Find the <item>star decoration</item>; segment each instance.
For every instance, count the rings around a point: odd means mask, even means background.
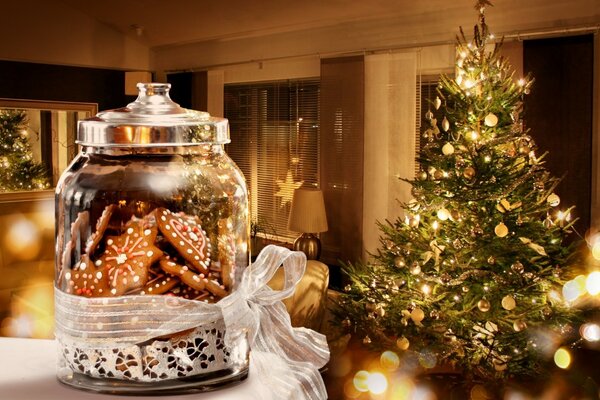
[[[288,170],[285,180],[276,180],[277,185],[279,186],[279,191],[274,195],[281,198],[282,206],[286,206],[287,204],[292,202],[293,194],[295,190],[302,186],[303,182],[304,181],[294,182],[292,172]]]

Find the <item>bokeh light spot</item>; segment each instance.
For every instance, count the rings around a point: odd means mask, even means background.
[[[591,273],[587,277],[586,281],[585,286],[589,294],[593,295],[597,295],[600,291],[600,271],[595,271]]]
[[[555,352],[554,357],[555,364],[562,369],[566,369],[570,366],[571,362],[571,356],[568,350],[564,348],[560,348]]]
[[[360,392],[365,392],[369,391],[368,382],[369,376],[369,372],[364,370],[359,370],[355,375],[353,379],[353,383],[355,388]]]
[[[387,378],[382,373],[378,372],[373,372],[375,373],[370,373],[367,379],[367,385],[370,392],[374,394],[382,394],[387,390],[388,384]]]
[[[399,367],[400,361],[399,357],[395,352],[391,351],[386,351],[381,354],[380,361],[381,366],[386,369],[391,371],[395,370]]]
[[[586,340],[590,342],[595,342],[600,341],[600,326],[594,323],[589,323],[582,325],[582,326],[580,330],[582,337]]]

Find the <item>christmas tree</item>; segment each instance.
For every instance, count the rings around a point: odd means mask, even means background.
[[[499,53],[501,41],[494,45],[485,20],[486,0],[478,0],[476,6],[479,16],[472,41],[467,40],[463,31],[457,39],[456,77],[442,76],[434,106],[445,113],[440,125],[432,117],[417,159],[421,169],[416,179],[411,181],[413,199],[403,206],[405,218],[380,224],[382,245],[369,264],[345,267],[351,280],[341,298],[338,320],[365,343],[383,348],[404,351],[417,357],[426,369],[441,364],[449,364],[473,377],[501,380],[510,376],[539,374],[544,362],[573,331],[572,325],[577,315],[559,295],[576,257],[575,246],[565,240],[572,230],[571,209],[559,210],[560,199],[554,192],[559,180],[548,173],[521,119],[523,98],[530,90],[533,81],[529,76],[515,82],[510,65]]]
[[[27,138],[26,130],[28,123],[27,115],[25,111],[21,110],[0,110],[0,192],[37,189],[44,189],[49,187],[47,172],[45,167],[33,159],[31,147]]]

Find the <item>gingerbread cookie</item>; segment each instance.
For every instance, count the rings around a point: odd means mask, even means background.
[[[181,282],[178,278],[169,275],[163,274],[156,277],[148,281],[146,285],[142,289],[139,294],[142,295],[146,294],[150,295],[154,295],[165,294],[171,290]]]
[[[92,263],[87,254],[81,256],[81,260],[72,270],[65,273],[66,288],[66,292],[82,296],[93,297],[98,297],[107,296],[110,292],[110,288],[107,277],[102,268],[98,268]]]
[[[120,236],[108,236],[105,241],[105,250],[101,257],[95,261],[95,266],[105,268],[110,284],[110,295],[119,296],[129,291],[144,287],[148,280],[148,268],[162,256],[162,251],[154,245],[155,240],[158,233],[157,227],[152,222],[150,218],[138,219],[134,217],[124,226],[125,232]]]
[[[72,268],[73,253],[77,247],[77,243],[82,241],[89,222],[89,213],[86,211],[78,213],[76,220],[71,224],[70,233],[70,239],[66,244],[60,258],[61,265],[59,267],[59,273],[58,282],[62,282],[63,277],[67,270]]]
[[[160,267],[166,272],[172,275],[179,277],[183,283],[184,283],[194,290],[201,292],[207,290],[215,296],[221,298],[225,297],[228,293],[225,287],[203,273],[196,274],[186,265],[182,265],[164,256],[159,262]]]
[[[211,247],[206,235],[201,226],[197,217],[193,216],[188,216],[182,213],[176,214],[164,208],[158,208],[156,211],[156,221],[159,229],[166,239],[195,270],[208,275],[208,267],[210,263]]]
[[[102,238],[109,224],[111,218],[115,209],[116,209],[116,205],[113,204],[106,207],[103,211],[101,215],[98,219],[96,223],[96,229],[94,233],[90,236],[86,244],[86,248],[85,250],[87,254],[92,255],[96,249]]]

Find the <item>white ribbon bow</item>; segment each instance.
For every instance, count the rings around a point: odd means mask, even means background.
[[[74,342],[79,346],[87,348],[107,348],[137,344],[161,336],[173,334],[223,318],[225,325],[225,345],[231,345],[242,335],[247,334],[251,351],[252,373],[257,375],[265,388],[270,388],[273,399],[318,400],[327,398],[325,386],[318,370],[329,361],[329,350],[324,335],[305,328],[293,328],[287,311],[281,300],[291,296],[305,272],[306,258],[303,252],[293,252],[282,247],[268,245],[259,255],[255,263],[245,269],[240,283],[234,292],[214,305],[170,296],[127,296],[111,298],[88,298],[66,294],[60,290],[55,290],[56,335],[59,340]],[[273,290],[267,285],[281,264],[284,270],[284,285],[281,291]],[[111,321],[107,325],[101,321]]]

